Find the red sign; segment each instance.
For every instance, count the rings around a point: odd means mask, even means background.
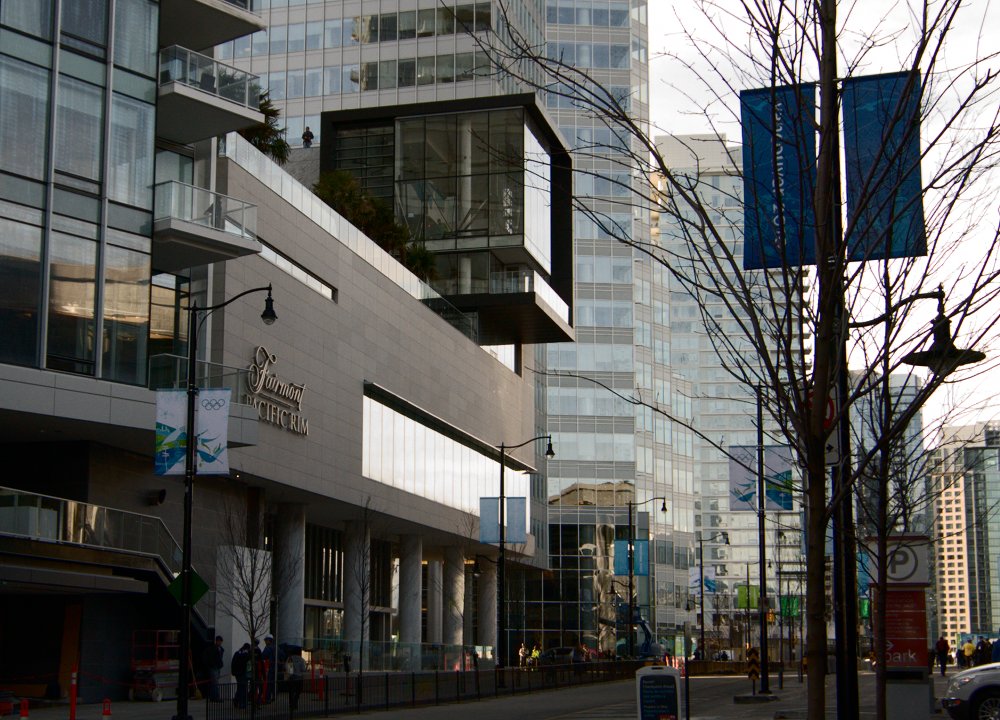
[[[928,664],[928,649],[926,603],[924,589],[893,589],[879,595],[886,599],[886,623],[885,628],[886,646],[885,667],[917,667],[926,668]]]

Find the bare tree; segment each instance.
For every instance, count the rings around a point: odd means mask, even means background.
[[[932,361],[923,384],[859,456],[842,438],[835,491],[827,492],[829,432],[865,394],[871,376],[912,372],[902,358],[927,343],[925,298],[938,297],[941,312],[933,327],[938,350],[949,350],[953,329],[965,346],[984,347],[996,341],[1000,264],[994,197],[1000,118],[997,108],[998,56],[983,27],[960,41],[979,52],[955,65],[946,53],[967,4],[961,0],[898,4],[873,21],[852,4],[842,17],[838,0],[736,2],[698,1],[708,33],[689,31],[679,19],[684,39],[701,63],[671,57],[678,73],[687,71],[702,85],[694,111],[704,111],[706,125],[716,132],[719,119],[738,124],[737,90],[763,88],[774,98],[780,88],[792,88],[793,102],[805,108],[798,137],[791,139],[777,131],[770,136],[771,159],[785,159],[808,138],[816,138],[816,156],[797,158],[815,169],[815,183],[794,197],[816,217],[798,236],[784,220],[796,190],[775,179],[772,217],[777,224],[778,268],[747,271],[743,266],[742,220],[706,201],[698,167],[682,173],[670,165],[647,128],[635,119],[628,99],[595,81],[585,69],[528,41],[502,1],[500,24],[507,31],[483,42],[498,72],[543,92],[550,102],[576,108],[613,133],[615,144],[573,143],[576,177],[601,177],[611,198],[574,197],[574,208],[606,233],[667,268],[673,284],[698,300],[702,324],[722,365],[738,381],[765,396],[766,409],[801,469],[801,492],[807,520],[807,637],[809,718],[825,716],[824,670],[827,650],[824,538],[828,523],[843,507],[862,471],[889,452],[936,389],[968,371],[955,372],[965,357],[960,352]],[[886,132],[878,150],[880,161],[851,188],[853,212],[848,216],[842,200],[841,103],[847,81],[882,68],[873,52],[885,46],[895,50],[891,70],[904,70],[902,100],[888,107],[886,124],[910,140],[919,132],[919,156],[908,159],[906,146]],[[889,258],[897,214],[918,205],[923,211],[926,255]],[[656,209],[671,220],[675,243],[633,234],[628,219],[649,209],[648,177],[664,178]],[[844,388],[848,359],[865,361],[858,384]],[[753,213],[741,187],[724,204]],[[916,196],[904,186],[918,166],[922,174]],[[816,257],[814,268],[802,263],[797,244]],[[941,283],[949,287],[948,308],[933,289]],[[827,398],[837,398],[834,416],[829,418]],[[805,87],[819,91],[815,109]],[[919,110],[908,113],[911,99]]]

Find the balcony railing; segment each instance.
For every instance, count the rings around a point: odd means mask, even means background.
[[[562,299],[544,280],[538,273],[526,268],[515,268],[490,273],[490,294],[520,293],[534,292],[567,323],[569,322],[569,307]]]
[[[215,389],[229,388],[233,390],[232,402],[239,404],[248,404],[244,392],[247,385],[248,370],[204,361],[197,361],[196,366],[198,388]],[[149,358],[149,390],[182,389],[187,388],[187,357],[170,354],[158,354]]]
[[[182,548],[173,537],[160,518],[98,505],[33,493],[0,486],[0,535],[19,537],[46,542],[71,544],[144,555],[158,559],[167,578],[174,578],[180,573],[182,562]],[[214,623],[214,592],[206,595],[194,605],[199,614],[209,624]]]
[[[252,240],[256,240],[257,210],[256,206],[206,189],[175,181],[169,181],[155,185],[154,207],[155,221],[172,218],[201,225]]]
[[[159,518],[100,506],[6,488],[0,488],[0,533],[40,540],[68,543],[144,554],[159,557],[171,575],[180,573],[182,550]]]
[[[179,82],[255,111],[259,109],[260,85],[259,77],[219,62],[212,58],[176,45],[160,50],[160,86],[173,82]]]

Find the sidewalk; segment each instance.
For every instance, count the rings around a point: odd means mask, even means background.
[[[464,720],[474,716],[476,720],[566,720],[632,720],[636,718],[634,681],[613,682],[542,691],[481,701],[363,713],[366,717],[390,720]],[[778,688],[777,678],[771,678],[771,690],[779,698],[772,702],[753,704],[735,704],[733,696],[750,694],[750,681],[737,677],[691,677],[691,720],[718,720],[724,718],[739,718],[743,720],[804,720],[806,716],[806,685],[793,676],[785,679],[783,690]],[[171,720],[177,710],[175,701],[156,702],[115,702],[111,708],[113,720]],[[859,673],[859,695],[862,720],[874,718],[874,673]],[[31,720],[68,720],[68,706],[31,708]],[[76,720],[102,720],[102,707],[99,703],[78,706]],[[836,697],[835,676],[827,677],[827,718],[834,718]],[[206,720],[206,701],[192,700],[188,708],[193,720]],[[935,698],[940,698],[946,689],[947,679],[934,675]],[[925,717],[911,716],[907,720],[939,719],[947,716],[929,709]],[[261,713],[258,720],[271,720],[272,714]],[[350,717],[353,713],[332,717]]]

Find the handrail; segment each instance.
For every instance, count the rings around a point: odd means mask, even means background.
[[[159,561],[168,578],[174,578],[181,570],[181,548],[159,517],[0,486],[0,535],[22,537],[43,542],[71,544],[86,547],[116,550],[147,556]],[[200,614],[206,618],[204,606]]]
[[[248,370],[206,361],[198,360],[197,365],[197,383],[198,388],[215,389],[229,388],[233,391],[232,402],[236,404],[249,405],[249,401],[244,391],[247,386]],[[173,354],[157,354],[149,357],[148,380],[147,387],[151,390],[176,389],[185,389],[187,385],[187,357]]]
[[[224,232],[253,240],[256,240],[257,207],[253,204],[199,187],[177,181],[164,181],[154,186],[154,221],[171,218],[206,226]]]
[[[193,87],[217,97],[237,104],[255,111],[259,110],[260,94],[260,77],[217,61],[210,57],[177,45],[160,50],[159,63],[159,85],[163,86],[177,82]]]

